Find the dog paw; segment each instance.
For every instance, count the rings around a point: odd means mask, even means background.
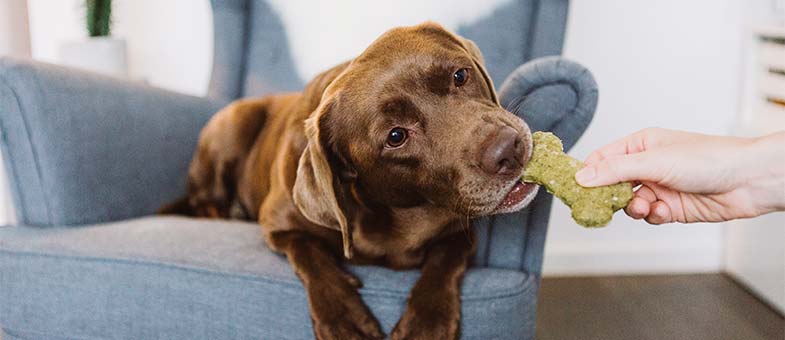
[[[340,288],[336,287],[322,287],[321,294],[313,295],[312,308],[312,314],[313,326],[316,339],[323,340],[384,339],[385,335],[376,319],[362,300],[355,288],[357,282],[348,282]]]
[[[407,308],[399,321],[396,325],[391,334],[390,340],[453,340],[458,338],[459,334],[460,319],[459,302],[455,302],[448,298],[444,299],[420,299],[412,298],[407,304]]]

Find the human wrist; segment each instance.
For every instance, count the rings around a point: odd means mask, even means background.
[[[745,159],[745,165],[739,168],[745,178],[744,185],[749,193],[751,199],[761,214],[785,210],[785,131],[755,138],[744,147]]]

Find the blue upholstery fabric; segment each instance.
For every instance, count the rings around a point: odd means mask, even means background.
[[[17,227],[0,229],[0,311],[2,327],[19,337],[42,338],[57,336],[65,338],[108,339],[306,339],[313,337],[306,296],[301,284],[284,258],[269,251],[261,240],[258,226],[251,223],[209,221],[170,217],[153,217],[78,228],[48,228]],[[533,331],[537,279],[522,272],[502,269],[477,268],[468,271],[463,285],[462,326],[464,339],[523,339]],[[364,283],[361,294],[388,333],[400,317],[408,292],[420,274],[416,271],[397,271],[371,266],[359,266],[350,268]]]
[[[588,126],[594,114],[598,100],[598,90],[596,82],[589,71],[577,63],[558,57],[546,57],[522,65],[506,79],[499,91],[500,101],[504,107],[522,117],[534,131],[551,131],[562,139],[565,150],[570,150]]]
[[[568,5],[568,0],[516,0],[495,10],[491,15],[470,25],[459,27],[457,32],[461,35],[474,41],[483,53],[489,74],[497,86],[519,66],[527,61],[546,56],[552,56],[561,54],[566,24]]]
[[[212,0],[214,31],[213,62],[208,97],[214,100],[222,102],[228,102],[241,96],[245,70],[244,65],[245,56],[243,52],[247,41],[245,33],[247,22],[247,0]]]
[[[201,126],[222,104],[239,97],[300,88],[304,82],[295,74],[282,25],[264,0],[213,0],[216,47],[209,99],[196,98],[47,65],[0,59],[0,141],[20,224],[27,225],[0,229],[0,326],[9,338],[43,339],[102,338],[233,338],[300,339],[312,337],[304,292],[284,259],[267,251],[254,224],[163,218],[150,218],[72,228],[63,226],[109,222],[152,213],[159,205],[183,193],[186,170]],[[515,0],[489,17],[458,30],[480,45],[495,83],[507,78],[499,88],[500,100],[507,109],[524,118],[534,130],[554,131],[570,148],[592,119],[597,100],[597,88],[589,72],[579,65],[556,57],[530,59],[560,53],[567,10],[567,0]],[[531,339],[534,335],[535,304],[552,197],[543,191],[525,211],[475,220],[479,251],[463,285],[462,339]],[[363,297],[388,332],[400,315],[407,292],[419,274],[415,271],[398,272],[376,267],[352,267],[364,282]]]
[[[31,225],[73,225],[123,219],[152,213],[161,203],[183,194],[185,183],[184,178],[200,128],[218,107],[207,100],[39,63],[34,64],[0,57],[0,127],[3,139],[1,145],[19,223]]]
[[[224,102],[243,97],[259,96],[276,92],[300,90],[306,82],[297,75],[283,24],[267,2],[263,0],[211,0],[213,9],[215,49],[211,82],[208,97]]]

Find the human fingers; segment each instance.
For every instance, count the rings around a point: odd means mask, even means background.
[[[673,222],[672,214],[671,209],[665,202],[661,201],[657,201],[652,203],[650,207],[650,213],[645,219],[649,224],[658,225]]]

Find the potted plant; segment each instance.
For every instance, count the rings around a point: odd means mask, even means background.
[[[128,73],[127,56],[127,46],[125,40],[111,36],[112,22],[112,0],[85,0],[85,23],[88,36],[86,40],[64,43],[59,50],[59,59],[63,64],[118,77],[127,77]]]

